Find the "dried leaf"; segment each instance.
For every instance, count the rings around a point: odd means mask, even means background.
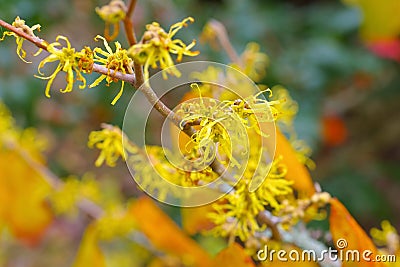
[[[4,148],[0,150],[0,219],[15,237],[24,242],[30,245],[34,245],[38,242],[53,219],[53,215],[46,201],[47,192],[50,190],[50,186],[37,170],[32,167],[32,162],[27,162],[21,153],[24,151],[11,150]],[[40,163],[35,161],[34,163],[41,167]]]
[[[370,238],[352,216],[341,202],[335,198],[330,201],[331,207],[331,211],[329,220],[330,224],[330,229],[333,239],[335,245],[338,250],[342,249],[344,256],[351,250],[356,250],[360,252],[360,260],[358,261],[347,260],[343,261],[343,267],[356,266],[362,267],[366,266],[375,267],[381,267],[385,266],[384,264],[377,262],[370,261],[370,262],[364,260],[362,256],[363,252],[368,250],[373,253],[368,258],[373,259],[378,253],[377,249]]]
[[[193,235],[202,231],[211,229],[213,227],[213,223],[211,222],[207,216],[207,214],[211,212],[213,210],[212,205],[213,204],[208,204],[203,206],[190,208],[181,208],[182,224],[184,231],[191,235]]]
[[[130,210],[135,216],[135,220],[138,227],[148,238],[155,247],[165,252],[179,257],[184,264],[195,266],[210,266],[210,257],[196,242],[184,234],[178,226],[158,207],[148,197],[144,197],[133,203]]]
[[[242,247],[236,243],[233,243],[233,244],[218,253],[211,266],[216,267],[222,267],[220,266],[229,267],[255,267],[255,265],[250,256],[248,256]]]
[[[279,156],[283,156],[282,163],[287,166],[287,171],[286,178],[294,182],[293,187],[300,192],[304,193],[307,196],[312,196],[315,192],[313,182],[308,170],[298,159],[295,151],[289,142],[283,134],[276,128],[276,144],[275,157]]]

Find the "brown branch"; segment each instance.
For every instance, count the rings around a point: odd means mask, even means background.
[[[238,64],[239,66],[243,67],[243,63],[233,47],[229,39],[225,26],[220,22],[214,19],[210,21],[209,20],[209,25],[216,33],[217,38],[220,42],[221,46],[226,52],[231,61]]]
[[[111,69],[109,69],[101,65],[95,64],[93,64],[92,71],[109,76],[113,78],[117,78],[118,79],[131,84],[132,85],[134,85],[136,81],[135,76],[135,74],[125,74],[121,72],[116,71]]]
[[[130,46],[137,44],[137,40],[134,29],[133,23],[131,17],[134,11],[136,4],[137,0],[131,0],[128,7],[125,18],[123,21],[124,25],[125,33],[127,37]],[[134,59],[133,58],[134,64],[133,65],[134,72],[137,78],[137,79],[134,84],[134,88],[139,88],[144,82],[142,65]]]
[[[277,226],[280,221],[280,219],[279,218],[274,216],[268,211],[261,211],[257,216],[258,221],[263,224],[267,225],[271,230],[272,234],[272,238],[279,241],[282,240],[282,237],[280,232]]]
[[[36,36],[32,36],[28,34],[27,34],[20,29],[11,25],[4,21],[0,19],[0,26],[1,26],[13,32],[19,36],[29,41],[38,47],[46,51],[47,51],[48,42],[47,42]],[[133,74],[126,74],[109,69],[101,65],[97,64],[93,64],[92,71],[109,76],[122,80],[131,84],[133,84],[136,82],[135,75]]]
[[[19,36],[29,41],[34,44],[39,48],[43,49],[47,51],[47,47],[48,43],[38,37],[29,35],[30,34],[25,33],[22,29],[15,27],[0,19],[0,26],[1,26],[13,32]]]
[[[127,13],[126,11],[126,16],[128,19],[133,15],[134,9],[135,9],[137,0],[131,0],[128,6]]]

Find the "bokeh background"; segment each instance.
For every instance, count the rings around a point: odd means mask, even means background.
[[[267,70],[267,77],[261,82],[271,87],[278,84],[287,88],[299,105],[299,112],[295,122],[298,137],[306,141],[313,150],[312,158],[318,166],[312,172],[313,179],[334,196],[338,197],[366,230],[378,225],[384,219],[388,219],[400,230],[400,108],[400,59],[385,58],[367,49],[367,41],[360,32],[367,18],[364,10],[337,0],[256,0],[252,1],[230,0],[148,0],[144,1],[138,0],[134,18],[137,35],[141,36],[145,24],[156,20],[166,27],[187,16],[192,16],[197,21],[178,35],[183,39],[190,40],[199,36],[205,23],[211,19],[217,19],[225,25],[233,45],[240,54],[248,42],[259,42],[262,51],[269,55],[270,65]],[[36,127],[45,136],[49,144],[47,155],[49,168],[61,178],[73,174],[80,176],[89,172],[108,186],[110,197],[126,198],[139,193],[123,162],[117,168],[95,167],[94,162],[98,152],[87,148],[87,137],[90,131],[99,128],[101,122],[121,125],[125,109],[134,91],[128,87],[116,106],[109,105],[121,85],[115,84],[82,90],[76,89],[70,94],[60,94],[57,89],[64,86],[64,79],[61,74],[53,84],[52,97],[48,100],[44,95],[45,81],[35,78],[37,64],[43,55],[35,58],[30,55],[36,49],[28,44],[24,45],[33,64],[25,64],[15,55],[15,43],[13,38],[8,38],[0,44],[0,98],[11,110],[19,127]],[[18,14],[30,25],[38,23],[42,25],[40,36],[52,42],[58,34],[68,36],[73,46],[95,45],[93,37],[103,32],[104,24],[94,11],[94,7],[104,5],[106,1],[77,0],[73,1],[51,0],[0,0],[0,18],[11,23]],[[200,44],[196,46],[202,55],[189,60],[210,60],[223,63],[230,62],[224,52],[212,50],[209,44]],[[63,221],[59,227],[63,229],[78,228],[68,233],[73,237],[81,230],[81,225]],[[172,216],[179,217],[178,212],[173,208],[164,207]],[[314,225],[319,228],[327,229],[327,222]],[[35,255],[27,249],[25,258]],[[121,44],[128,45],[120,33]],[[98,76],[94,75],[87,82],[94,80]],[[385,3],[376,0],[377,5]],[[9,248],[8,253],[16,250]]]

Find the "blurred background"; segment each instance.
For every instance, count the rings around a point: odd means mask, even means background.
[[[287,88],[299,105],[299,112],[295,122],[298,138],[306,141],[313,150],[312,158],[318,166],[312,172],[313,179],[334,196],[338,197],[366,230],[378,225],[384,219],[389,219],[396,228],[400,230],[400,108],[400,46],[398,42],[400,27],[391,26],[399,30],[385,30],[386,24],[398,21],[398,15],[391,17],[390,6],[385,12],[385,1],[353,0],[351,4],[336,0],[256,0],[252,1],[230,0],[149,0],[143,1],[139,0],[134,15],[136,33],[139,38],[143,32],[145,24],[157,21],[165,28],[187,16],[195,17],[195,23],[179,33],[179,37],[187,41],[197,39],[208,20],[217,19],[225,25],[233,45],[238,53],[242,52],[248,42],[259,42],[262,51],[268,54],[270,61],[266,79],[260,82],[270,87],[279,84]],[[19,127],[34,127],[50,141],[47,153],[49,168],[60,177],[66,177],[71,174],[81,175],[90,172],[113,188],[112,194],[124,199],[138,193],[124,164],[120,163],[118,168],[97,167],[93,164],[98,152],[87,148],[87,137],[90,131],[98,129],[102,122],[121,125],[125,109],[134,91],[126,87],[124,94],[115,107],[110,104],[119,89],[120,83],[83,90],[75,88],[73,93],[62,95],[57,91],[65,85],[63,74],[58,77],[52,87],[52,97],[48,100],[44,95],[45,81],[33,77],[38,63],[45,54],[35,58],[30,54],[36,51],[32,45],[25,43],[24,47],[28,52],[28,59],[34,64],[24,64],[15,54],[15,41],[10,37],[0,43],[0,98],[11,110]],[[43,25],[39,36],[52,43],[57,35],[67,36],[74,47],[80,49],[83,45],[96,46],[93,37],[103,33],[104,24],[94,11],[95,7],[103,5],[107,1],[18,0],[10,1],[0,0],[0,18],[11,23],[18,14],[29,26],[38,23]],[[202,55],[189,60],[209,60],[224,63],[230,62],[224,52],[212,50],[209,44],[196,44]],[[127,43],[121,32],[119,41],[126,47]],[[320,223],[315,226],[327,228],[327,223]],[[176,211],[170,207],[169,212],[178,216]],[[98,76],[92,75],[87,82],[94,80]]]

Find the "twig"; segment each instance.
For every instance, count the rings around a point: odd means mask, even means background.
[[[257,218],[259,222],[266,225],[270,228],[272,232],[272,236],[274,240],[282,240],[282,237],[277,225],[280,221],[278,217],[273,216],[269,211],[263,211],[258,214]]]
[[[47,47],[48,43],[38,37],[34,36],[32,36],[24,32],[23,31],[23,30],[13,26],[4,21],[0,19],[0,26],[1,26],[13,32],[19,36],[29,41],[34,44],[39,48],[43,49],[47,51]]]
[[[128,7],[125,18],[123,21],[124,25],[125,32],[130,46],[137,44],[137,40],[134,29],[133,23],[131,17],[135,8],[137,0],[131,0]],[[141,65],[137,60],[133,59],[134,63],[134,72],[137,78],[137,79],[134,84],[134,88],[139,88],[144,82],[143,70]]]
[[[36,36],[32,36],[28,34],[27,34],[20,29],[15,27],[0,19],[0,26],[1,26],[13,32],[19,36],[29,41],[38,47],[46,51],[47,51],[48,42],[47,42]],[[93,64],[92,71],[125,81],[133,85],[136,81],[135,76],[134,74],[124,74],[120,72],[115,71],[111,69],[107,69],[107,68],[101,65],[95,64]]]
[[[220,22],[214,19],[209,22],[209,26],[216,32],[217,39],[218,39],[221,45],[221,46],[226,52],[232,62],[236,63],[240,66],[243,67],[243,63],[233,47],[229,39],[225,26]]]
[[[126,18],[130,19],[130,18],[133,14],[136,4],[137,0],[131,0],[128,7],[126,14]]]

